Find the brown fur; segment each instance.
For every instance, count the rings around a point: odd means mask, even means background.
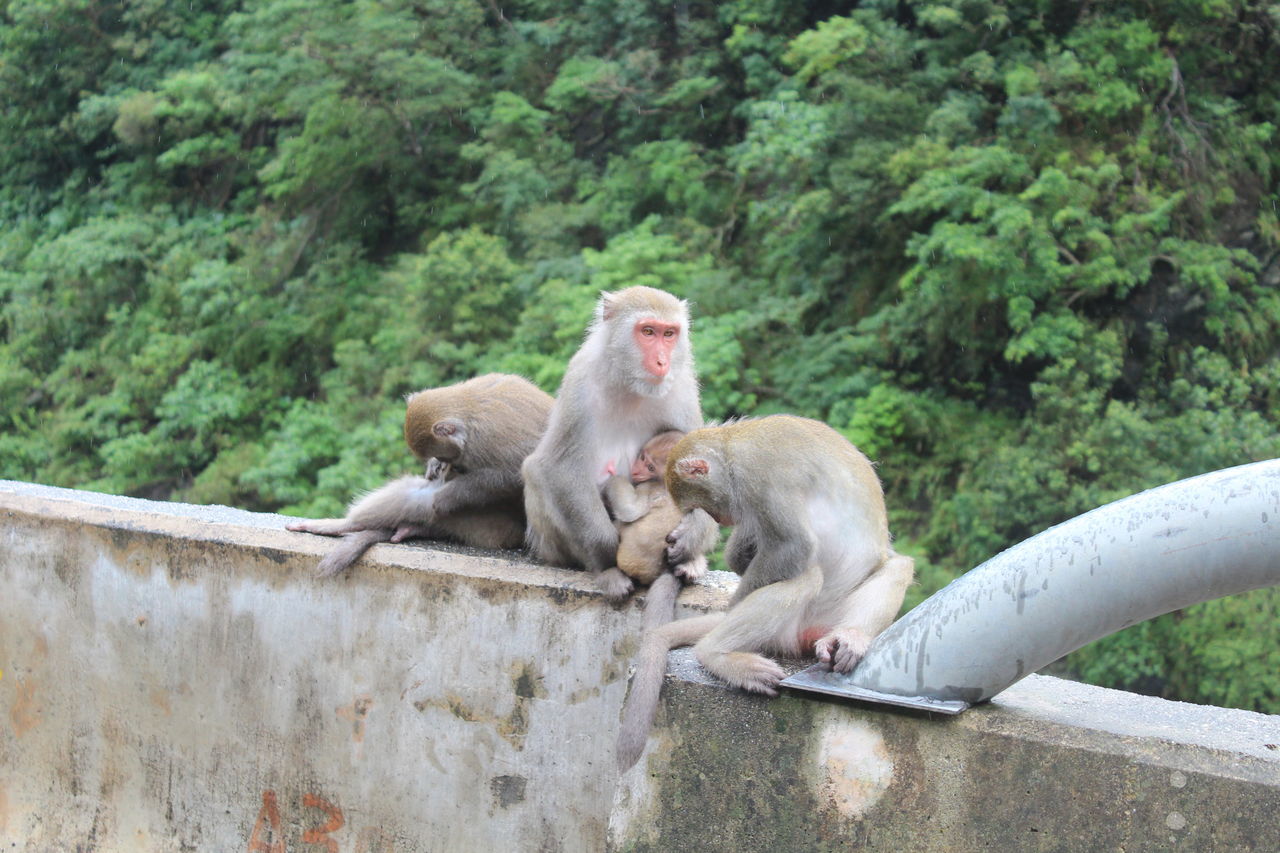
[[[811,654],[841,672],[851,671],[872,641],[895,617],[914,572],[911,558],[896,554],[891,547],[881,486],[868,459],[834,430],[819,422],[781,414],[696,430],[685,437],[670,454],[666,475],[667,487],[681,511],[700,508],[734,529],[725,549],[726,564],[742,578],[726,612],[672,622],[645,634],[631,692],[635,702],[656,702],[664,674],[667,649],[693,643],[700,664],[731,685],[773,696],[784,671],[759,651],[792,656]],[[638,758],[648,733],[625,728],[619,738],[619,760],[624,769]],[[624,725],[644,725],[653,718],[653,708],[625,708]]]
[[[454,385],[417,392],[407,399],[404,434],[411,451],[427,464],[427,476],[404,476],[353,502],[345,518],[304,521],[288,525],[288,529],[327,535],[347,535],[346,540],[319,565],[321,575],[333,575],[345,569],[372,545],[382,541],[398,542],[411,537],[446,539],[477,547],[518,548],[523,540],[525,523],[520,467],[526,455],[535,447],[546,425],[553,398],[520,376],[487,374]]]

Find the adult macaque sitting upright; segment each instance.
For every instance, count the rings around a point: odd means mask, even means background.
[[[626,596],[634,585],[617,567],[618,534],[605,506],[600,488],[610,476],[626,470],[646,441],[664,430],[690,431],[701,425],[702,419],[689,335],[687,304],[668,293],[648,287],[633,287],[601,295],[585,341],[571,360],[553,406],[545,435],[523,464],[528,544],[539,558],[554,565],[581,566],[593,572],[602,591],[615,601]],[[706,513],[696,509],[686,515],[668,538],[665,558],[679,576],[692,581],[705,572],[705,561],[697,559],[715,546],[719,528]]]

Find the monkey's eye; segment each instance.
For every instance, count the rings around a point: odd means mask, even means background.
[[[641,330],[641,334],[648,337],[651,337],[655,335],[655,331],[653,327],[649,326],[644,326]]]
[[[669,338],[674,338],[676,335],[676,329],[666,329],[664,332],[664,337]]]

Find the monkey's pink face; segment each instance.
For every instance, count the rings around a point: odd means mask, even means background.
[[[637,484],[658,478],[658,466],[647,453],[642,452],[633,463],[630,474],[632,482]]]
[[[670,369],[673,350],[679,341],[681,326],[677,323],[669,323],[655,319],[642,319],[635,324],[633,331],[633,337],[641,353],[643,366],[646,372],[652,376],[655,383],[666,377]]]

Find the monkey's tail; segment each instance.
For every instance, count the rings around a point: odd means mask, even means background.
[[[319,564],[316,572],[318,577],[331,577],[342,572],[358,559],[373,545],[390,540],[395,531],[387,528],[375,528],[349,533],[343,536],[340,542]]]
[[[663,572],[650,586],[644,605],[643,632],[632,683],[623,709],[621,727],[617,741],[616,754],[620,772],[629,769],[637,761],[645,746],[656,712],[660,693],[666,670],[667,654],[671,647],[665,633],[658,630],[673,619],[676,597],[682,584],[671,572]]]
[[[635,764],[643,750],[655,717],[661,689],[666,674],[667,654],[671,649],[696,643],[723,621],[724,613],[715,613],[679,620],[674,619],[674,605],[681,583],[672,573],[666,572],[653,582],[646,598],[643,624],[644,629],[631,688],[624,706],[616,751],[620,773]]]

